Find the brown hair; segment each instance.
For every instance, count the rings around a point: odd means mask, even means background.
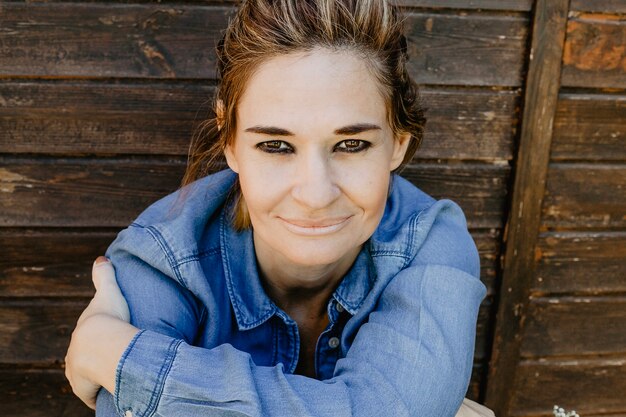
[[[380,84],[381,91],[387,102],[389,123],[395,134],[411,133],[410,143],[399,170],[411,160],[421,142],[425,120],[416,85],[411,79],[407,70],[407,43],[396,7],[386,0],[244,0],[228,26],[217,48],[219,80],[214,107],[218,115],[203,122],[195,134],[190,147],[187,169],[183,179],[184,186],[208,174],[222,158],[225,147],[234,140],[236,129],[236,106],[243,93],[248,80],[259,65],[275,56],[299,52],[306,52],[318,47],[353,51],[363,57]],[[237,229],[244,229],[250,226],[245,203],[237,185],[237,207],[235,211],[234,224]]]

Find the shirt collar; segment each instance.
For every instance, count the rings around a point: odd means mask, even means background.
[[[226,203],[221,216],[220,235],[222,260],[229,294],[238,326],[240,330],[248,330],[262,324],[275,314],[278,308],[267,295],[263,287],[259,276],[251,228],[240,232],[234,229],[228,214],[231,210],[231,203]],[[370,291],[376,278],[375,269],[370,256],[369,241],[363,247],[353,265],[335,291],[332,297],[344,307],[350,314],[354,315]]]

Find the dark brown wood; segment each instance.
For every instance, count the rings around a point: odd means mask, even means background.
[[[571,18],[568,23],[566,44],[563,52],[562,85],[580,87],[613,88],[626,88],[626,25],[626,16],[622,15],[600,14],[580,14]]]
[[[505,235],[506,243],[503,274],[493,348],[487,387],[486,404],[502,417],[510,415],[510,402],[514,388],[510,382],[515,380],[520,353],[520,338],[533,275],[535,245],[541,214],[541,205],[548,165],[553,123],[559,86],[558,82],[568,9],[568,0],[538,0],[535,4],[531,52],[525,98],[519,150],[515,167],[512,201]]]
[[[410,55],[409,66],[418,83],[425,84],[440,84],[498,86],[521,86],[524,59],[524,48],[527,37],[527,19],[523,17],[432,14],[412,14],[406,23]]]
[[[42,3],[23,4],[7,2],[3,7],[3,30],[0,34],[0,44],[6,45],[0,52],[0,76],[83,77],[116,77],[212,79],[216,77],[214,49],[233,7],[190,5]],[[419,83],[431,84],[520,86],[527,26],[527,18],[514,16],[449,15],[409,13],[406,21],[412,55],[409,67]]]
[[[0,246],[4,255],[0,258],[0,296],[5,297],[91,297],[94,291],[91,279],[91,266],[96,257],[103,254],[116,235],[114,231],[87,231],[83,232],[67,230],[16,230],[0,228]]]
[[[30,364],[43,365],[60,364],[64,359],[73,329],[80,314],[88,304],[89,299],[67,301],[63,300],[47,301],[39,299],[31,300],[0,300],[0,364],[18,364],[23,365]]]
[[[554,134],[552,142],[551,159],[555,161],[583,159],[587,160],[610,161],[626,161],[626,147],[624,143],[626,135],[626,96],[613,94],[560,94],[554,125]]]
[[[180,183],[185,166],[185,159],[162,160],[82,159],[22,159],[2,162],[0,170],[0,190],[4,197],[0,201],[0,226],[109,227],[125,227],[142,211],[153,202],[175,190]]]
[[[626,293],[626,244],[626,232],[617,231],[615,232],[550,232],[542,233],[539,237],[536,253],[537,265],[532,292],[537,295],[548,294],[579,294],[590,295],[595,294]]]
[[[445,198],[452,199],[463,209],[470,228],[502,228],[502,213],[504,209],[507,190],[506,185],[508,180],[509,170],[508,164],[477,164],[463,163],[457,164],[447,161],[439,163],[421,163],[408,165],[402,172],[402,176],[408,179],[424,191],[437,199]]]
[[[580,357],[588,355],[626,354],[626,298],[622,296],[604,297],[591,297],[567,297],[533,298],[530,304],[524,331],[521,352],[522,357],[540,357],[569,355]]]
[[[0,43],[4,46],[0,53],[0,75],[10,76],[83,77],[209,78],[215,78],[215,46],[221,30],[225,28],[232,7],[214,7],[194,5],[158,5],[75,3],[50,4],[46,3],[5,3],[3,7],[3,30],[0,34]]]
[[[208,115],[214,89],[207,85],[177,83],[173,84],[151,84],[84,82],[0,82],[0,152],[13,153],[82,154],[163,154],[186,155],[194,127]]]
[[[185,159],[166,160],[160,159],[147,160],[103,159],[47,159],[15,159],[2,161],[0,171],[0,190],[5,198],[0,199],[0,226],[41,227],[125,227],[142,211],[153,202],[175,190],[179,185],[185,166]],[[421,164],[407,168],[403,174],[438,198],[450,198],[458,202],[466,212],[470,227],[500,227],[506,189],[507,165],[459,164]]]
[[[519,416],[552,416],[552,406],[557,404],[569,410],[574,409],[583,417],[590,415],[621,415],[626,414],[626,396],[622,395],[626,390],[626,357],[620,356],[615,358],[595,359],[564,359],[529,361],[525,361],[520,364],[519,375],[512,390],[513,397],[512,415]]]
[[[501,229],[482,229],[476,230],[472,229],[471,232],[480,255],[481,271],[481,281],[487,286],[487,296],[493,296],[497,294],[498,286],[498,270],[501,251],[501,244],[502,236]]]
[[[484,160],[488,161],[509,160],[513,158],[513,143],[519,118],[518,114],[520,97],[519,91],[503,90],[498,91],[488,90],[463,89],[459,90],[426,88],[422,90],[423,105],[427,108],[426,116],[428,118],[424,140],[416,155],[416,159],[424,158],[461,159]]]
[[[3,415],[9,416],[32,417],[94,417],[94,412],[87,407],[76,397],[72,393],[71,388],[61,369],[32,370],[24,369],[1,369],[0,374],[0,401]]]
[[[572,11],[592,12],[609,13],[613,13],[626,14],[626,3],[622,0],[571,0],[570,7]]]
[[[68,82],[0,82],[0,153],[92,154],[141,154],[186,155],[194,127],[208,115],[214,89],[208,85],[183,83],[169,84],[150,83]],[[477,89],[427,89],[422,90],[423,104],[429,109],[427,113],[428,121],[425,138],[416,158],[440,158],[486,160],[511,159],[519,102],[519,92],[506,90],[496,91]]]
[[[551,163],[545,193],[542,215],[542,226],[553,228],[622,228],[626,225],[626,204],[624,184],[626,184],[626,164]]]
[[[396,0],[395,3],[404,7],[418,7],[441,8],[466,9],[501,10],[516,11],[530,11],[532,4],[532,0]]]

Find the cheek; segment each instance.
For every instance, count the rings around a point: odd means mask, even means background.
[[[352,201],[362,209],[367,218],[377,218],[381,217],[387,200],[390,174],[388,170],[380,164],[368,164],[360,169],[353,169],[343,175],[342,188]]]

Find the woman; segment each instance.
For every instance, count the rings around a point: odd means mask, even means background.
[[[97,415],[153,416],[454,416],[462,402],[471,373],[477,311],[486,290],[479,279],[479,258],[459,206],[448,200],[436,201],[393,173],[410,161],[421,140],[424,121],[415,87],[406,70],[406,43],[395,9],[384,0],[259,0],[243,2],[218,48],[220,78],[214,118],[206,123],[203,136],[194,143],[183,190],[152,205],[107,250],[124,297],[116,286],[112,264],[100,261],[94,269],[96,297],[80,318],[67,354],[67,374],[76,394],[93,408],[99,387]],[[203,178],[218,152],[225,156],[229,169]]]

